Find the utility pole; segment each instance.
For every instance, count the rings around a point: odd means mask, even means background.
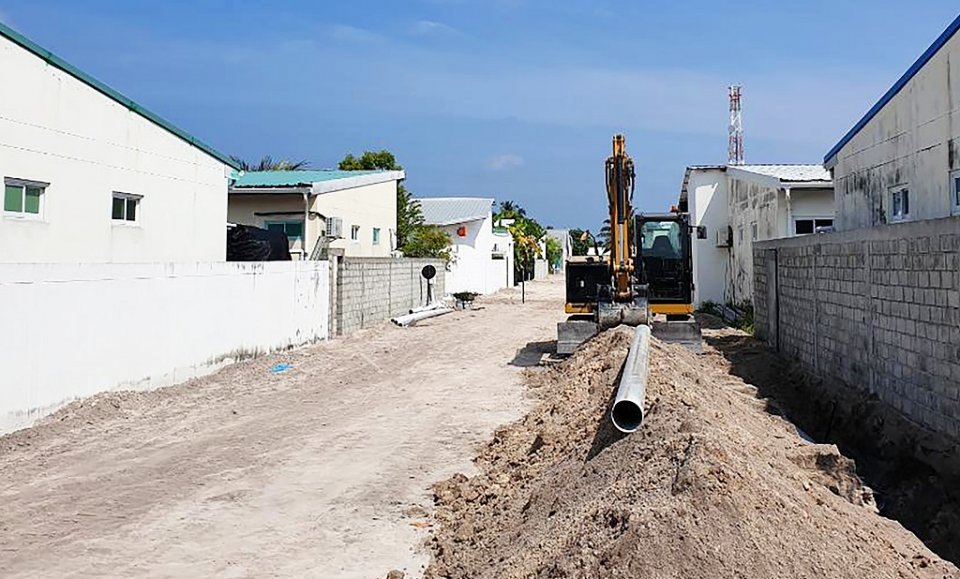
[[[745,165],[744,140],[744,136],[742,120],[742,104],[741,95],[742,87],[738,85],[729,86],[730,112],[729,137],[728,160],[728,165]]]

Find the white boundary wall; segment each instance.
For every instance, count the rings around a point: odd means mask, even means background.
[[[33,421],[74,400],[108,390],[157,388],[207,374],[233,361],[328,339],[329,295],[328,261],[316,262],[99,264],[0,264],[0,315],[3,331],[0,335],[0,433],[31,425]]]

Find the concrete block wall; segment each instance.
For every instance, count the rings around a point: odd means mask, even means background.
[[[435,259],[395,258],[354,258],[346,257],[340,259],[337,265],[335,329],[338,335],[344,335],[408,312],[412,308],[427,304],[427,280],[422,277],[421,272],[426,265],[433,265],[438,272],[433,281],[433,294],[436,300],[444,295],[444,262]]]
[[[912,420],[936,432],[960,439],[960,219],[956,217],[766,242],[755,246],[755,326],[760,337],[820,376],[834,379],[874,394]]]

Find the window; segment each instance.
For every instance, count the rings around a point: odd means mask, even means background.
[[[139,206],[141,196],[128,194],[124,193],[114,192],[112,199],[112,219],[117,222],[134,223],[138,222]]]
[[[744,229],[742,225],[738,227],[738,243],[742,245],[744,238]]]
[[[7,178],[4,181],[5,187],[3,209],[4,213],[10,216],[40,218],[42,214],[45,190],[50,184],[19,179]]]
[[[795,222],[795,231],[796,235],[808,235],[814,233],[814,220],[810,219],[796,219]]]
[[[672,221],[650,221],[643,223],[641,229],[641,244],[643,256],[671,259],[679,258],[681,247],[681,231],[679,223]]]
[[[359,239],[360,226],[354,224],[351,228],[351,240],[354,241],[358,241]]]
[[[951,209],[953,214],[960,214],[960,171],[954,171],[951,175],[951,186],[950,190],[951,194]]]
[[[751,223],[751,235],[752,241],[757,241],[758,239],[758,226],[756,222]]]
[[[295,242],[300,242],[302,246],[304,228],[303,221],[287,221],[285,222],[267,222],[265,225],[268,230],[284,233],[288,238],[291,248]]]
[[[380,243],[380,232],[381,232],[380,228],[373,228],[373,245],[379,245]]]
[[[833,226],[833,218],[800,218],[794,220],[794,235],[807,235],[815,233],[820,228],[829,227]]]
[[[902,221],[910,217],[909,189],[904,188],[898,188],[891,191],[891,221]]]

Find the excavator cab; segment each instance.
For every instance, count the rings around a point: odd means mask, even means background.
[[[637,260],[640,269],[638,277],[646,287],[653,335],[665,341],[682,344],[695,351],[701,350],[701,332],[693,315],[694,311],[693,298],[694,291],[692,261],[692,230],[689,220],[689,214],[676,211],[666,214],[642,214],[636,217],[634,231],[636,236]]]
[[[637,236],[638,260],[641,265],[640,278],[642,283],[648,286],[647,292],[651,313],[669,315],[688,315],[693,313],[692,260],[691,234],[687,214],[676,213],[663,215],[641,215],[636,218],[635,232]]]

